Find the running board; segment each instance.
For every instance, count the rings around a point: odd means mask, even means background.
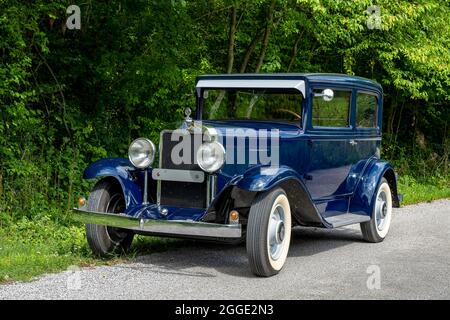
[[[325,218],[326,222],[327,222],[332,225],[332,228],[336,228],[349,225],[356,224],[368,221],[372,218],[366,215],[353,214],[347,213],[348,214],[343,214],[329,217]]]

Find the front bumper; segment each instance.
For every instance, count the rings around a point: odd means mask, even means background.
[[[197,238],[240,238],[242,233],[240,224],[220,224],[181,220],[163,220],[155,219],[135,218],[122,213],[116,214],[89,211],[75,208],[73,210],[73,218],[78,221],[89,224],[103,225],[121,228],[158,235],[177,236]]]

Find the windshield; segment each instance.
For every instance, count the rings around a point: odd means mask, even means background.
[[[202,118],[205,120],[222,120],[239,119],[244,120],[248,119],[255,120],[271,120],[295,123],[300,126],[302,101],[302,95],[298,91],[292,90],[275,91],[271,90],[234,89],[232,90],[229,89],[225,90],[203,90],[203,103]]]

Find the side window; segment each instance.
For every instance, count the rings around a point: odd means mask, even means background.
[[[312,123],[313,127],[350,127],[349,119],[351,99],[351,91],[344,91],[334,90],[334,98],[330,101],[326,101],[321,97],[318,96],[313,98],[312,115]],[[323,90],[319,89],[314,91],[314,93],[321,93]]]
[[[378,100],[376,96],[374,95],[363,93],[358,93],[356,100],[356,127],[365,128],[375,128],[377,125],[377,110]]]

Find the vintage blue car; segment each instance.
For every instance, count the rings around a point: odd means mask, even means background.
[[[116,251],[125,251],[130,247],[134,234],[218,240],[232,242],[245,241],[251,271],[258,276],[270,276],[280,272],[286,260],[291,239],[291,229],[296,225],[327,228],[335,228],[360,223],[363,238],[370,242],[380,242],[386,237],[391,223],[392,207],[398,207],[402,198],[397,192],[396,173],[388,162],[380,160],[383,91],[379,84],[369,79],[337,74],[294,74],[253,74],[207,75],[198,77],[196,85],[196,110],[191,116],[190,108],[176,129],[161,131],[159,149],[148,138],[138,138],[130,144],[128,158],[114,158],[102,159],[90,165],[84,172],[84,179],[98,179],[87,201],[80,199],[80,207],[74,210],[74,217],[86,224],[87,240],[95,256],[107,256]]]

